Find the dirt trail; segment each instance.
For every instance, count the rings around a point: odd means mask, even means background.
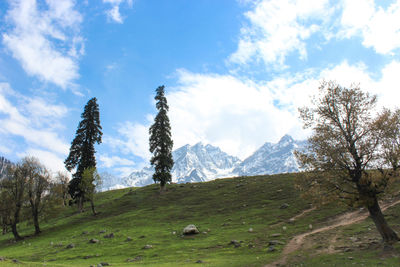
[[[287,259],[288,255],[297,250],[301,247],[304,243],[305,238],[311,235],[326,231],[328,231],[338,227],[350,225],[361,221],[366,219],[369,215],[368,211],[364,210],[360,211],[355,211],[346,213],[337,217],[330,221],[328,225],[296,236],[290,240],[283,250],[281,255],[282,255],[281,259],[267,265],[264,267],[270,267],[277,266],[285,264]],[[386,203],[381,205],[381,210],[384,211],[387,209],[400,203],[400,199],[390,203]]]
[[[289,221],[294,221],[299,218],[312,211],[316,209],[317,208],[313,207],[312,208],[304,210],[304,211],[297,215],[289,219]]]

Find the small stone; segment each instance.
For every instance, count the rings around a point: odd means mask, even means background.
[[[126,241],[129,241],[127,242],[134,240],[132,238],[128,236],[126,239]]]
[[[151,245],[147,245],[149,244],[145,245],[142,249],[151,249],[154,247]]]
[[[233,244],[235,248],[242,246],[241,245],[239,241],[235,240],[231,240],[229,244]]]
[[[114,234],[112,233],[111,233],[107,235],[104,235],[104,238],[114,238]]]
[[[106,230],[102,230],[98,233],[103,234],[101,233],[106,233]]]
[[[20,262],[16,259],[12,259],[12,262],[14,263],[18,263]]]
[[[93,243],[99,243],[99,240],[97,239],[93,239],[95,238],[91,239],[90,238],[89,243],[95,244]]]
[[[309,224],[309,229],[312,230],[313,228],[312,224]]]
[[[4,257],[0,256],[0,261],[5,261],[7,259]]]
[[[132,259],[133,258],[127,259],[127,262],[133,262],[142,260],[144,258],[142,256],[138,256],[136,257]]]
[[[245,225],[246,223],[247,222],[242,222],[242,225]]]
[[[183,229],[183,235],[188,235],[199,234],[199,230],[197,228],[194,224],[191,224],[187,226]]]
[[[198,261],[195,262],[197,263],[203,263],[203,261],[202,260],[198,260]]]
[[[87,231],[83,231],[82,234],[83,235],[85,235],[89,233]]]
[[[355,258],[351,257],[348,257],[349,260],[353,260]]]
[[[285,209],[289,207],[290,205],[286,203],[285,203],[281,205],[280,208],[281,209]]]
[[[281,245],[285,244],[284,243],[280,241],[276,240],[271,240],[268,242],[270,246]]]
[[[176,231],[173,231],[172,234],[175,235],[176,235]]]
[[[268,248],[268,252],[272,252],[276,251],[275,247],[273,246],[269,246]]]
[[[282,227],[283,231],[286,231],[288,229],[286,228],[288,227],[284,226]]]
[[[274,233],[276,234],[272,234],[271,237],[279,237],[282,235],[279,233]]]
[[[251,233],[253,232],[253,228],[249,228],[248,232]]]
[[[110,264],[106,262],[101,262],[101,264],[100,262],[101,266],[110,266]]]
[[[75,246],[75,245],[71,243],[72,244],[69,244],[65,247],[68,249],[74,248]]]
[[[202,234],[206,234],[207,236],[208,233],[204,231],[203,233],[202,231]]]

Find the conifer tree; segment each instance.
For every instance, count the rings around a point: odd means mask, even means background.
[[[170,172],[174,164],[172,156],[172,152],[173,142],[171,136],[171,128],[169,119],[167,113],[169,109],[166,98],[164,92],[164,86],[160,86],[156,89],[156,93],[155,100],[157,101],[156,106],[158,110],[158,114],[155,118],[154,124],[150,127],[149,131],[150,137],[149,141],[150,145],[150,151],[153,155],[150,161],[151,165],[155,167],[155,172],[153,175],[153,180],[160,183],[160,190],[164,191],[167,183],[171,181],[171,176]]]
[[[78,207],[81,211],[83,210],[84,192],[80,188],[80,184],[84,170],[92,167],[96,168],[95,150],[94,145],[95,143],[100,144],[102,141],[102,128],[100,124],[99,108],[96,98],[91,98],[84,108],[84,111],[81,116],[82,120],[79,124],[75,137],[71,145],[70,152],[64,163],[67,169],[70,171],[76,168],[76,171],[72,179],[69,184],[69,192],[72,198],[78,200]]]

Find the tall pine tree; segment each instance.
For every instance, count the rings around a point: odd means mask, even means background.
[[[160,183],[160,190],[164,191],[167,183],[171,181],[171,176],[170,172],[174,164],[172,156],[172,152],[173,142],[171,136],[171,128],[169,119],[167,113],[169,109],[166,98],[164,92],[164,86],[160,86],[156,89],[156,93],[155,100],[157,101],[156,106],[158,110],[158,114],[155,118],[154,124],[150,127],[149,131],[150,137],[149,141],[150,147],[150,151],[153,155],[150,161],[151,165],[155,167],[155,172],[153,175],[153,180]]]
[[[102,128],[100,124],[99,108],[96,98],[91,98],[84,108],[84,111],[81,116],[82,120],[79,124],[75,137],[71,145],[70,152],[64,163],[67,169],[70,171],[76,168],[76,171],[72,179],[69,184],[69,192],[72,198],[77,200],[79,209],[82,211],[84,198],[84,192],[80,187],[80,183],[82,179],[82,175],[85,169],[97,167],[96,166],[95,152],[94,143],[100,144],[102,141]]]

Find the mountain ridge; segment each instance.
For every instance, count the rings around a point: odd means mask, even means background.
[[[266,174],[272,174],[296,172],[300,170],[293,153],[296,150],[304,150],[308,141],[301,141],[295,140],[289,135],[285,135],[276,143],[266,142],[251,155],[242,161],[238,158],[230,155],[223,151],[218,147],[200,142],[193,145],[185,145],[177,149],[172,152],[175,164],[171,171],[173,183],[184,183],[203,182],[221,178],[243,176],[250,176]],[[128,187],[139,187],[148,185],[153,183],[152,176],[155,170],[150,166],[146,166],[140,170],[136,170],[126,177],[118,178],[108,173],[102,173],[103,182],[102,191],[106,190],[117,189]]]

